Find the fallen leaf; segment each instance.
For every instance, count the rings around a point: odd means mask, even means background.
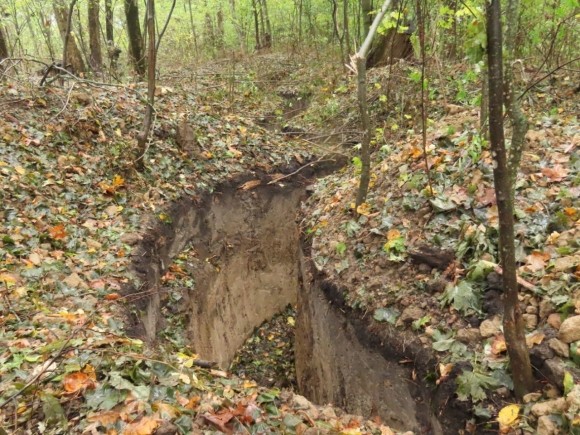
[[[545,176],[552,182],[558,182],[563,180],[568,174],[568,170],[560,165],[556,165],[551,168],[542,168],[541,173]]]
[[[238,189],[243,190],[249,190],[254,188],[260,185],[262,181],[258,180],[251,180],[249,181],[248,181],[239,186]]]
[[[49,229],[49,233],[52,238],[56,240],[61,240],[65,238],[67,234],[66,231],[64,224],[59,224],[54,226]]]
[[[526,339],[526,344],[528,348],[532,348],[534,345],[538,345],[541,344],[545,337],[545,334],[540,332],[535,332],[525,337],[527,338]]]
[[[152,435],[157,428],[159,424],[159,420],[157,418],[145,416],[142,419],[135,423],[131,423],[126,426],[123,432],[123,435]]]
[[[71,393],[75,393],[82,390],[95,388],[95,384],[88,374],[81,372],[74,372],[66,375],[63,380],[63,386],[66,392]]]
[[[499,412],[497,419],[501,427],[511,427],[517,422],[520,410],[520,406],[516,404],[512,404],[504,407]]]

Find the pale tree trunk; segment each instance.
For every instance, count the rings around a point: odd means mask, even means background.
[[[61,0],[54,0],[53,5],[57,23],[63,42],[63,68],[66,68],[69,63],[76,74],[77,73],[86,72],[86,67],[83,58],[76,41],[74,37],[71,37],[72,15],[77,0],[72,1],[68,9]]]
[[[520,399],[533,388],[533,379],[528,349],[526,343],[522,315],[518,298],[518,287],[516,269],[514,235],[514,211],[512,190],[513,186],[508,166],[503,123],[503,80],[501,15],[500,0],[492,0],[486,5],[487,23],[488,57],[489,77],[489,120],[491,149],[494,156],[494,181],[499,217],[499,247],[500,261],[503,271],[504,301],[504,315],[503,324],[516,397]]]
[[[100,71],[102,68],[102,57],[100,35],[100,17],[99,0],[89,0],[88,5],[88,23],[89,35],[90,55],[89,59],[91,67],[94,71]]]
[[[232,16],[232,22],[237,35],[240,48],[241,52],[244,53],[246,52],[246,37],[245,32],[243,28],[237,15],[235,0],[229,0],[230,7],[230,11]]]
[[[146,24],[148,36],[148,66],[147,70],[148,80],[148,93],[146,110],[143,123],[142,128],[137,137],[138,147],[138,154],[135,162],[135,166],[138,171],[143,171],[145,166],[144,164],[147,148],[148,138],[153,119],[154,102],[155,92],[155,78],[156,60],[155,7],[154,0],[147,0],[146,20]]]
[[[358,209],[366,200],[368,193],[370,178],[370,148],[371,128],[368,110],[366,86],[366,59],[379,25],[391,4],[392,0],[385,0],[380,10],[376,15],[371,25],[364,41],[360,48],[354,57],[355,65],[351,64],[351,69],[357,70],[357,92],[359,108],[361,119],[362,134],[361,147],[361,158],[362,166],[359,185],[357,193],[355,206],[358,214]]]
[[[129,39],[130,52],[130,56],[137,74],[141,77],[145,74],[146,65],[144,53],[144,43],[140,28],[138,6],[136,0],[125,0],[124,3],[127,26],[127,30]]]
[[[192,6],[192,0],[188,0],[188,7],[189,11],[190,23],[193,39],[195,54],[196,52],[196,57],[199,57],[199,51],[197,33],[193,15]]]

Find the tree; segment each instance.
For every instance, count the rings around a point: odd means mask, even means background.
[[[135,71],[140,76],[144,76],[146,64],[144,54],[144,45],[143,38],[140,27],[139,18],[138,5],[136,0],[125,0],[124,3],[125,12],[130,51],[130,55]]]
[[[68,8],[62,0],[53,0],[53,6],[57,23],[63,42],[63,67],[67,68],[69,64],[76,73],[85,72],[86,68],[81,52],[74,37],[71,37],[72,21],[72,16],[77,0],[72,0]]]
[[[0,22],[0,61],[10,56],[8,47],[8,43],[7,36],[1,21]]]
[[[99,0],[89,0],[88,5],[88,19],[89,39],[90,53],[89,62],[92,69],[98,72],[102,67],[102,57],[100,37]]]
[[[359,109],[361,118],[361,126],[363,131],[363,135],[361,143],[361,160],[362,164],[360,180],[355,204],[357,211],[359,206],[365,202],[367,197],[370,179],[370,145],[371,131],[370,120],[368,111],[366,87],[366,69],[367,55],[379,25],[391,3],[392,0],[385,0],[383,5],[375,17],[366,37],[358,52],[354,56],[351,68],[357,72],[357,89]]]
[[[503,74],[501,14],[500,0],[492,0],[487,6],[487,29],[489,81],[489,127],[491,147],[494,158],[494,180],[499,218],[499,241],[500,263],[503,269],[504,301],[504,331],[514,384],[515,395],[520,399],[532,389],[533,381],[530,360],[525,338],[523,320],[518,298],[518,287],[516,269],[514,235],[513,180],[509,172],[505,142],[503,120]]]

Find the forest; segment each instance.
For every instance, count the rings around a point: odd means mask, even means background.
[[[580,2],[573,0],[3,0],[0,6],[0,434],[381,434],[580,434]]]

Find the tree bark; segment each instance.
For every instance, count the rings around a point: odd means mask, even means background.
[[[66,68],[69,63],[71,65],[73,70],[77,73],[86,72],[86,67],[83,58],[76,41],[74,37],[71,37],[72,17],[72,13],[77,0],[72,1],[68,9],[61,0],[54,0],[53,6],[58,27],[63,41],[63,68]]]
[[[529,123],[521,108],[518,96],[516,94],[516,85],[514,81],[513,69],[516,58],[517,41],[519,26],[519,0],[508,0],[506,12],[506,25],[507,25],[505,42],[506,50],[504,77],[504,95],[507,114],[512,124],[512,134],[509,152],[508,167],[512,186],[515,186],[517,176],[525,143],[525,136],[529,127]]]
[[[259,20],[257,6],[257,0],[252,0],[252,9],[254,20],[255,36],[256,45],[255,47],[258,51],[261,47],[261,40],[260,33]]]
[[[125,0],[124,3],[130,50],[130,56],[136,72],[141,77],[145,74],[146,64],[144,54],[144,43],[140,28],[138,6],[136,0]]]
[[[147,142],[152,123],[153,117],[155,90],[156,51],[155,16],[155,5],[154,0],[147,0],[146,23],[148,38],[148,67],[147,71],[148,79],[148,93],[147,104],[142,128],[137,138],[138,146],[138,154],[135,162],[135,166],[138,171],[143,171],[145,156],[147,149]]]
[[[8,43],[7,34],[3,27],[1,23],[0,24],[0,61],[3,59],[10,57],[10,55],[8,47]]]
[[[89,38],[90,54],[89,61],[91,68],[95,71],[100,71],[102,68],[102,56],[100,34],[100,20],[99,13],[100,15],[99,0],[89,0],[88,5],[88,20]]]
[[[363,17],[363,35],[368,35],[373,19],[372,15],[373,7],[372,0],[361,0],[361,6]]]
[[[504,316],[503,323],[516,397],[520,399],[532,389],[533,379],[528,349],[526,343],[522,315],[518,299],[518,287],[516,269],[514,238],[514,227],[512,185],[508,167],[503,124],[503,81],[501,14],[500,0],[492,0],[486,5],[487,21],[489,83],[489,122],[491,147],[494,158],[494,182],[499,215],[499,243],[500,263],[503,269],[504,301]]]
[[[357,193],[355,206],[358,213],[358,207],[365,202],[367,198],[370,179],[370,146],[371,128],[366,97],[366,58],[379,25],[391,3],[393,0],[385,0],[380,10],[374,19],[363,43],[354,57],[356,61],[356,65],[351,65],[351,69],[356,69],[357,73],[357,92],[359,108],[361,119],[362,134],[361,147],[361,158],[362,166],[360,179]]]
[[[109,47],[113,47],[114,43],[114,34],[113,19],[113,15],[112,0],[105,0],[105,18],[106,40]]]

